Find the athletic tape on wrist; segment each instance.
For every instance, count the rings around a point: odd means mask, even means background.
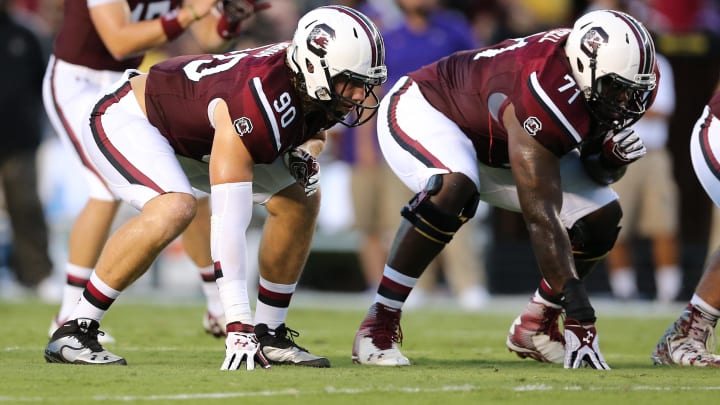
[[[169,42],[181,35],[184,31],[184,29],[181,25],[178,18],[179,10],[175,9],[161,16],[160,20],[162,28]]]

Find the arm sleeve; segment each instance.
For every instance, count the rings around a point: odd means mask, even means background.
[[[252,182],[247,182],[217,184],[211,187],[211,254],[215,267],[217,283],[227,322],[234,322],[251,323],[252,318],[247,289],[247,273],[248,262],[246,232],[252,216]]]

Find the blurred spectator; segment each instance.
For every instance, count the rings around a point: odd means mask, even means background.
[[[677,238],[679,209],[678,188],[673,173],[671,156],[666,147],[669,136],[669,121],[675,108],[675,94],[672,68],[667,60],[662,55],[656,54],[657,60],[661,74],[658,91],[653,105],[639,122],[635,124],[634,129],[641,138],[647,149],[647,155],[629,167],[624,177],[613,185],[613,189],[618,193],[623,211],[623,217],[620,223],[621,229],[617,242],[607,258],[610,286],[614,296],[625,299],[637,297],[638,292],[633,254],[633,238],[639,236],[648,237],[652,243],[652,254],[655,273],[656,299],[664,304],[676,300],[682,286],[682,272],[679,265],[678,242]]]
[[[35,291],[41,299],[55,300],[51,278],[52,264],[48,249],[48,231],[42,204],[37,190],[37,177],[36,154],[42,140],[43,109],[42,104],[42,84],[45,62],[39,40],[33,31],[16,21],[9,12],[10,0],[0,0],[0,58],[3,62],[3,73],[0,77],[0,119],[4,124],[0,140],[0,179],[13,234],[10,266],[20,284]]]
[[[341,157],[352,165],[351,183],[356,225],[361,235],[359,258],[368,289],[374,292],[381,278],[391,239],[401,219],[400,210],[414,195],[392,172],[381,155],[378,145],[374,124],[360,127],[338,138]],[[366,2],[364,10],[370,17],[375,19],[383,35],[386,47],[386,63],[388,70],[387,88],[406,73],[451,53],[455,51],[474,48],[476,44],[468,23],[460,13],[452,12],[441,7],[438,0],[398,0],[394,2]],[[489,297],[484,284],[484,263],[479,259],[480,252],[474,240],[475,233],[472,225],[457,234],[452,242],[434,265],[444,270],[450,288],[462,306],[468,309],[476,309],[483,306]],[[437,275],[431,271],[421,279],[409,305],[422,305],[426,296],[436,287]]]

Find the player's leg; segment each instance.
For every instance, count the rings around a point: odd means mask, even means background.
[[[146,119],[131,90],[123,97],[117,96],[130,86],[125,79],[118,82],[118,90],[109,104],[99,104],[83,139],[92,162],[114,193],[140,210],[140,214],[132,218],[120,227],[108,240],[80,300],[67,321],[53,335],[45,350],[46,361],[79,364],[126,364],[124,359],[105,350],[98,341],[100,321],[121,292],[145,272],[160,252],[186,228],[196,213],[197,202],[188,180],[168,143]],[[66,350],[71,346],[76,350]]]
[[[51,57],[43,82],[43,100],[48,117],[56,133],[66,149],[74,166],[86,180],[88,195],[88,200],[76,218],[69,233],[68,248],[68,257],[65,269],[66,277],[60,309],[51,321],[49,331],[50,336],[65,322],[79,300],[85,286],[88,281],[109,233],[120,202],[110,191],[89,163],[81,138],[83,128],[87,125],[89,108],[94,104],[101,87],[111,83],[87,76],[87,68],[76,66]],[[106,333],[99,338],[102,343],[113,343],[115,338]],[[108,80],[113,76],[109,73],[105,75]]]
[[[202,320],[202,324],[205,331],[215,337],[219,338],[226,335],[226,324],[224,312],[216,281],[214,265],[211,257],[210,246],[210,211],[209,196],[200,194],[198,201],[197,213],[182,235],[183,246],[188,256],[197,268],[202,282],[201,286],[206,302],[206,310]]]
[[[452,238],[455,233],[475,212],[478,201],[478,188],[477,159],[471,142],[453,122],[428,104],[415,84],[401,79],[384,99],[378,113],[378,136],[384,157],[394,172],[416,195],[402,210],[402,219],[393,242],[374,301],[356,333],[352,354],[353,362],[361,364],[387,366],[403,366],[411,363],[400,351],[398,345],[402,339],[400,324],[402,307],[424,270]],[[391,108],[394,114],[387,114]]]
[[[268,169],[278,169],[283,172],[277,183],[286,186],[271,196],[265,204],[267,213],[259,248],[259,277],[258,296],[255,313],[255,331],[266,357],[271,363],[318,367],[331,367],[327,358],[314,355],[293,340],[300,334],[287,326],[286,321],[291,300],[307,260],[318,217],[320,204],[320,190],[311,196],[306,196],[304,189],[290,178],[281,162]],[[263,183],[264,176],[256,170],[256,183]]]
[[[657,344],[651,356],[653,363],[658,364],[704,367],[720,367],[720,356],[713,354],[714,330],[720,315],[720,249],[716,249],[712,255],[690,301],[679,317],[665,332]],[[711,114],[707,106],[693,128],[690,144],[691,158],[696,176],[707,193],[716,205],[720,206],[720,179],[717,175],[718,171],[717,162],[720,155],[720,120]]]

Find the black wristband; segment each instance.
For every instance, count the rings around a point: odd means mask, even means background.
[[[596,319],[594,310],[591,304],[583,282],[577,279],[570,279],[565,284],[563,288],[563,294],[564,298],[563,305],[567,317],[574,319],[581,323],[588,322],[595,322]]]

